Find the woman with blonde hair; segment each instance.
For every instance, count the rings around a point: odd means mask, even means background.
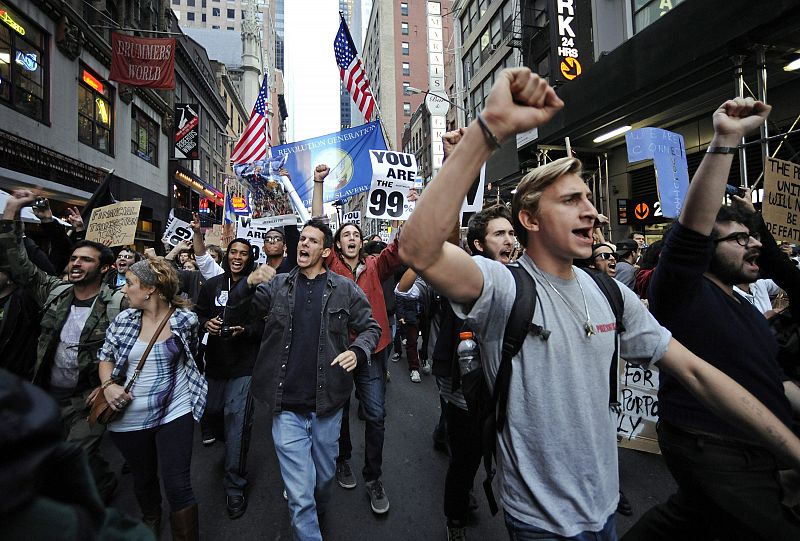
[[[171,513],[170,518],[173,540],[198,539],[197,507],[190,481],[193,421],[202,418],[208,385],[196,366],[193,354],[197,345],[198,318],[188,307],[188,301],[178,296],[179,286],[178,275],[171,263],[163,259],[146,259],[129,266],[123,290],[131,308],[120,313],[108,327],[105,342],[99,354],[99,373],[104,394],[112,409],[123,412],[123,416],[107,425],[112,439],[131,468],[134,478],[134,490],[146,524],[159,536],[161,515],[161,495],[158,473],[160,469]],[[136,382],[128,394],[123,386],[134,377]],[[136,368],[143,356],[145,361],[137,377]]]

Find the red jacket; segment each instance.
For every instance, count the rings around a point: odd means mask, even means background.
[[[364,291],[371,306],[373,318],[378,322],[381,328],[381,336],[374,353],[382,351],[391,343],[392,339],[382,286],[382,282],[394,274],[403,264],[400,258],[397,240],[395,240],[377,255],[371,255],[362,260],[355,270],[355,274],[336,251],[332,250],[325,262],[328,269],[340,275],[355,281],[358,286]]]

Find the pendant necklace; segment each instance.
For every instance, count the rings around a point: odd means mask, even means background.
[[[587,338],[590,338],[596,334],[596,327],[592,324],[584,291],[580,282],[573,269],[573,277],[577,282],[581,293],[584,306],[586,319],[583,325],[584,331],[586,332]],[[537,272],[564,303],[568,308],[580,321],[581,315],[553,285],[542,271],[535,267]]]

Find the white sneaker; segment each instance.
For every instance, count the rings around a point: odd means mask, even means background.
[[[426,360],[421,362],[421,372],[426,375],[430,375],[432,372],[432,366],[430,360]]]
[[[410,373],[410,377],[411,381],[417,383],[421,382],[420,372],[416,370],[412,370]]]
[[[391,356],[391,360],[394,362],[398,362],[400,360],[401,356],[402,355],[398,352],[396,352]]]

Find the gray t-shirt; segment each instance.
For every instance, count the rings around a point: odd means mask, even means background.
[[[508,422],[499,441],[497,485],[500,499],[506,511],[520,521],[566,537],[574,536],[583,531],[599,531],[616,508],[618,497],[618,472],[615,418],[609,407],[609,373],[615,338],[615,319],[612,309],[593,279],[582,270],[573,269],[585,293],[589,314],[598,333],[588,338],[584,330],[585,312],[582,294],[576,280],[564,280],[548,275],[548,279],[578,314],[573,313],[538,273],[531,259],[525,254],[519,259],[522,266],[536,279],[538,299],[533,321],[551,332],[548,341],[528,335],[519,354],[513,358],[508,404]],[[484,277],[483,292],[471,307],[452,303],[456,314],[464,318],[476,334],[481,347],[483,367],[490,382],[494,382],[500,363],[503,334],[516,293],[513,276],[503,264],[481,257],[474,257]],[[632,291],[620,287],[624,300],[624,323],[626,331],[621,335],[621,357],[644,364],[657,361],[665,354],[671,334],[657,323]]]
[[[615,279],[631,289],[632,291],[635,283],[635,267],[626,261],[617,262]]]

